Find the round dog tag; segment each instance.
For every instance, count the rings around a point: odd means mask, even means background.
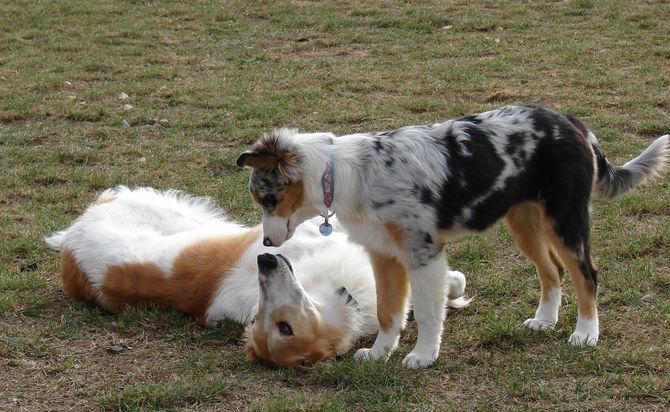
[[[319,230],[322,235],[325,236],[329,236],[333,231],[333,227],[329,223],[325,222],[319,226]]]

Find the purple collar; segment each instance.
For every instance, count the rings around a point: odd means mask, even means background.
[[[326,166],[322,178],[322,187],[325,206],[327,207],[326,215],[320,214],[326,220],[319,227],[320,233],[324,236],[329,236],[333,230],[332,226],[329,224],[328,219],[334,215],[334,212],[329,211],[334,200],[335,182],[335,177],[333,172],[334,156],[334,150],[330,149],[330,157],[326,161]],[[333,140],[331,139],[329,144],[333,145]]]

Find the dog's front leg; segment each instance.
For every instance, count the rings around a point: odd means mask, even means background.
[[[440,253],[426,264],[410,271],[409,276],[412,292],[412,303],[414,314],[418,329],[418,336],[415,348],[403,359],[403,365],[410,369],[418,369],[430,366],[437,358],[439,353],[446,307],[446,290],[447,278],[445,273],[447,268],[445,253]]]
[[[372,347],[360,349],[355,354],[355,359],[363,361],[382,359],[387,360],[397,345],[400,333],[404,327],[405,323],[409,283],[406,270],[403,264],[399,262],[397,258],[380,254],[368,249],[372,264],[375,278],[377,298],[377,314],[380,328],[376,339]]]

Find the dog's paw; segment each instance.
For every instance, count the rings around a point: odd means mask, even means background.
[[[356,351],[354,358],[357,361],[363,362],[372,361],[380,359],[387,360],[390,355],[377,350],[373,347],[374,348],[362,348]]]
[[[434,363],[437,358],[437,351],[429,355],[419,353],[412,351],[403,359],[402,363],[406,368],[414,370],[421,369],[428,367]]]
[[[524,325],[530,329],[536,331],[548,331],[554,329],[556,323],[554,321],[535,318],[531,318],[524,321]]]
[[[597,345],[598,337],[597,335],[593,335],[575,332],[569,337],[568,341],[570,345],[577,346],[590,346],[594,347]]]

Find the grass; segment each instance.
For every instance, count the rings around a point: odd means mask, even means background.
[[[470,307],[449,313],[440,358],[433,368],[420,372],[406,371],[398,364],[416,339],[414,323],[404,332],[400,348],[387,364],[357,364],[348,356],[319,365],[312,373],[274,370],[243,361],[241,327],[228,323],[206,331],[175,311],[146,309],[115,316],[66,298],[59,287],[57,255],[45,247],[41,237],[70,223],[102,189],[119,184],[174,188],[212,197],[241,222],[258,222],[259,214],[246,192],[247,173],[234,167],[235,157],[264,131],[281,125],[342,133],[437,121],[518,101],[545,104],[582,117],[594,130],[611,160],[620,164],[634,156],[655,137],[670,130],[670,34],[667,1],[466,2],[322,2],[198,1],[189,3],[122,1],[3,2],[0,22],[0,405],[11,410],[421,410],[663,410],[670,400],[670,179],[668,175],[620,200],[596,203],[593,218],[593,251],[601,272],[601,343],[597,349],[572,348],[565,344],[575,322],[576,304],[568,281],[558,329],[543,335],[526,331],[520,323],[533,313],[538,293],[533,268],[516,250],[504,226],[448,246],[452,266],[468,274],[468,293],[477,297]],[[113,356],[105,348],[120,341],[131,348]]]

